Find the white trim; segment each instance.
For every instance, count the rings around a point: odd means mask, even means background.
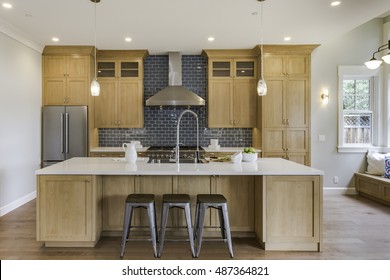
[[[33,192],[6,205],[1,208],[0,209],[0,217],[14,210],[28,202],[36,198],[36,191]]]
[[[42,53],[44,47],[45,46],[31,38],[26,34],[10,24],[5,21],[1,19],[0,20],[0,32],[21,43],[30,48],[39,52],[40,53]]]
[[[323,195],[357,195],[356,189],[354,188],[324,188],[323,191]]]

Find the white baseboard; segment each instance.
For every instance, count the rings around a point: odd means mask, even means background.
[[[0,217],[16,209],[26,203],[36,198],[36,191],[35,191],[31,193],[6,205],[5,206],[0,208]]]
[[[326,195],[357,195],[355,188],[324,188],[323,190],[323,194]]]

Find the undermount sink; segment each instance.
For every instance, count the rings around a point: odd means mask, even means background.
[[[179,159],[179,163],[193,163],[191,164],[198,163],[203,164],[203,163],[207,163],[209,162],[204,159],[200,159],[197,163],[193,158],[186,158],[182,159]],[[167,163],[176,164],[176,162],[171,159],[150,159],[149,158],[148,163],[156,163],[154,164],[162,163],[166,164]]]

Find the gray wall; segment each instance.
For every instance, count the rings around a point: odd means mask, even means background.
[[[41,53],[11,38],[0,32],[0,216],[34,198],[36,186],[35,179],[35,170],[39,168],[40,158],[40,137],[41,83]]]
[[[383,19],[374,19],[331,42],[322,45],[313,52],[312,59],[312,97],[311,104],[312,128],[311,133],[312,161],[312,166],[325,171],[324,184],[327,192],[334,192],[338,193],[353,192],[354,188],[353,173],[360,171],[364,171],[365,165],[365,153],[338,153],[337,148],[338,126],[338,75],[337,68],[339,65],[352,66],[361,66],[366,61],[370,59],[372,54],[382,43]],[[329,88],[329,103],[326,105],[322,104],[320,97],[322,88]],[[317,136],[321,134],[326,136],[326,142],[319,142]],[[339,178],[339,183],[335,184],[332,179],[337,175]]]

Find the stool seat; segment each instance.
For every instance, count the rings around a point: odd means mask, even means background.
[[[162,202],[165,203],[188,203],[190,202],[190,198],[189,195],[185,194],[164,194],[162,198]]]
[[[199,194],[197,197],[197,202],[200,203],[227,203],[227,202],[226,198],[222,195],[218,194]]]
[[[149,203],[154,202],[154,197],[156,197],[152,194],[129,194],[126,199],[126,203]]]

